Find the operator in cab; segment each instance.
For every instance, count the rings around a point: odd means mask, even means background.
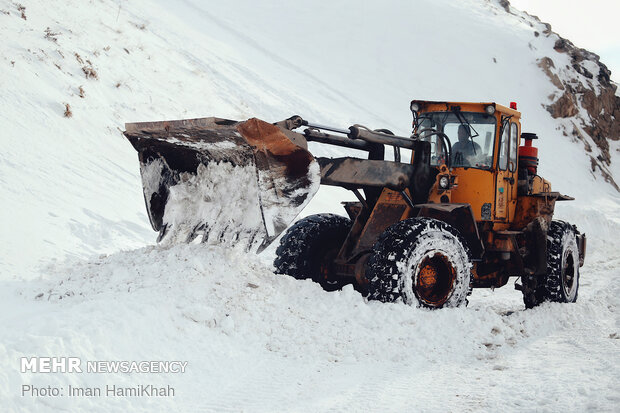
[[[458,141],[452,147],[452,165],[457,166],[470,166],[475,164],[474,160],[481,155],[482,151],[481,147],[470,138],[470,127],[464,124],[460,124],[458,130]]]

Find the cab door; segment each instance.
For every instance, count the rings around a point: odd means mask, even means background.
[[[515,210],[516,205],[517,173],[517,156],[519,132],[519,124],[506,117],[502,119],[500,140],[499,141],[499,146],[495,198],[495,220],[502,222],[509,222]]]

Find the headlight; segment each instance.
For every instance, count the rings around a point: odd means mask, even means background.
[[[412,102],[410,108],[412,112],[418,112],[420,110],[420,106],[419,103],[415,102]]]
[[[489,105],[485,107],[485,112],[489,115],[493,115],[495,113],[495,109],[496,110],[494,105]]]
[[[449,185],[449,180],[448,176],[442,176],[439,180],[439,187],[442,189],[447,189]]]

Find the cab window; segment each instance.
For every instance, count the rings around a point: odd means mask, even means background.
[[[517,163],[518,141],[518,125],[515,123],[510,123],[510,160],[509,167],[511,172],[515,172]]]
[[[439,165],[447,162],[447,140],[451,143],[451,157],[450,162],[453,167],[470,167],[480,169],[490,169],[492,165],[496,124],[496,120],[494,116],[485,113],[471,112],[431,112],[421,114],[415,129],[420,133],[421,138],[431,143],[431,165]],[[448,139],[444,140],[438,136],[437,132],[443,133]]]
[[[499,158],[498,165],[499,169],[503,170],[507,169],[508,162],[509,144],[509,126],[506,122],[502,132],[501,139],[499,147]]]

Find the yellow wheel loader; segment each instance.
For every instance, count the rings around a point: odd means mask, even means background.
[[[574,199],[551,190],[551,184],[537,174],[538,158],[534,134],[521,132],[520,113],[513,102],[509,108],[495,103],[440,102],[413,100],[410,106],[414,124],[411,137],[396,136],[387,129],[372,130],[360,125],[342,128],[319,125],[295,116],[273,124],[255,118],[244,121],[211,118],[126,124],[125,134],[139,154],[145,201],[153,229],[160,232],[158,241],[170,243],[198,241],[242,246],[258,253],[280,236],[317,191],[320,184],[344,187],[354,193],[358,202],[342,202],[347,216],[320,214],[300,219],[281,236],[274,264],[277,272],[301,279],[312,279],[328,291],[350,284],[370,299],[433,308],[464,306],[472,288],[496,288],[506,285],[510,277],[520,277],[514,286],[522,292],[527,309],[546,301],[573,302],[577,299],[579,272],[585,258],[586,238],[574,225],[553,219],[555,202]],[[313,157],[307,149],[308,141],[353,149],[364,156],[335,158]],[[387,161],[386,149],[394,154]],[[400,157],[404,150],[412,156]]]

